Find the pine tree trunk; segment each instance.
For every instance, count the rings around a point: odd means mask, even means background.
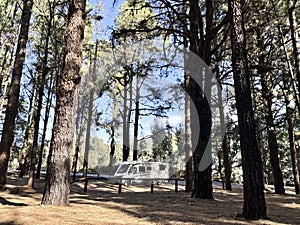
[[[193,153],[192,139],[191,120],[191,101],[188,95],[186,95],[185,98],[185,150],[186,166],[185,181],[186,179],[185,191],[188,192],[192,192],[194,187],[193,186],[193,176],[194,178],[193,169],[193,157],[192,159]],[[189,90],[190,86],[190,76],[186,72],[185,77],[185,89],[188,94],[192,90]]]
[[[113,175],[114,171],[113,170],[113,164],[116,147],[115,136],[115,129],[117,125],[117,120],[116,115],[117,117],[118,102],[116,99],[114,102],[112,116],[112,120],[110,128],[111,130],[110,139],[111,137],[110,148],[110,154],[109,169],[110,175]]]
[[[127,113],[126,128],[126,134],[125,132],[126,141],[125,141],[127,148],[126,154],[127,160],[128,160],[130,153],[130,128],[131,114],[133,102],[133,81],[132,83],[133,76],[131,73],[129,76],[130,81],[129,79],[129,104]]]
[[[12,74],[12,79],[11,84],[8,95],[8,104],[6,109],[5,118],[1,140],[0,147],[0,186],[6,184],[6,174],[8,167],[8,163],[10,155],[10,149],[12,145],[14,137],[13,133],[15,125],[15,119],[17,115],[18,111],[18,107],[20,91],[20,85],[22,74],[23,65],[25,60],[26,50],[26,45],[28,38],[29,28],[32,9],[33,4],[33,0],[24,0],[22,13],[21,20],[21,26],[18,41],[16,52],[15,61]]]
[[[84,158],[83,173],[85,177],[87,176],[88,166],[89,157],[90,143],[90,137],[92,122],[93,113],[94,103],[95,88],[94,86],[96,82],[96,64],[98,52],[98,42],[99,40],[97,38],[95,46],[94,58],[92,60],[92,55],[90,58],[90,66],[92,69],[92,74],[90,75],[92,87],[90,87],[88,103],[88,107],[87,124],[86,132],[85,149]]]
[[[65,206],[69,205],[70,185],[71,152],[73,148],[74,128],[75,105],[74,96],[78,88],[80,81],[80,71],[82,63],[82,43],[84,35],[85,21],[85,12],[86,2],[81,0],[69,0],[68,19],[68,25],[66,31],[66,54],[64,60],[63,72],[59,77],[57,87],[57,98],[55,115],[56,117],[54,122],[52,140],[50,150],[50,154],[47,171],[46,183],[42,200],[42,204],[47,205]]]
[[[290,102],[288,98],[289,93],[289,89],[288,80],[286,76],[283,76],[284,89],[283,91],[285,100],[286,110],[286,116],[288,128],[289,141],[291,156],[292,169],[294,178],[295,193],[300,195],[300,187],[299,174],[298,161],[296,148],[295,143],[295,139],[294,128],[293,117],[294,111],[290,106]]]
[[[185,153],[185,159],[186,163],[185,168],[185,180],[186,182],[185,187],[185,191],[188,192],[192,192],[194,187],[193,186],[193,176],[194,178],[193,169],[193,157],[192,159],[193,153],[192,139],[191,120],[191,100],[187,93],[190,93],[191,90],[189,90],[190,86],[190,76],[189,71],[185,71],[184,78],[185,92],[186,90],[185,99],[185,147],[184,145]],[[186,35],[188,32],[188,18],[186,18],[183,23],[183,30]],[[189,0],[184,0],[183,2],[183,6],[182,11],[183,9],[183,15],[186,15],[188,7],[187,2]],[[183,39],[184,48],[187,50],[189,46],[188,45],[188,40],[186,36],[184,34]],[[184,66],[186,67],[188,63],[189,57],[188,59],[188,54],[184,53]]]
[[[210,138],[212,120],[211,115],[210,108],[208,102],[203,93],[200,92],[201,88],[195,84],[191,86],[193,86],[194,92],[192,96],[192,99],[195,105],[197,112],[199,118],[200,130],[199,138],[197,142],[193,147],[194,151],[193,155],[194,167],[194,189],[191,197],[205,199],[213,199],[212,190],[213,190],[212,185],[212,180],[211,176],[212,172],[211,163],[205,170],[200,170],[200,163],[202,159]],[[192,131],[198,128],[195,128],[196,123],[192,123]],[[196,82],[191,80],[192,82]]]
[[[48,64],[49,45],[51,29],[53,15],[50,14],[49,20],[47,24],[47,31],[44,49],[45,49],[44,56],[42,60],[42,73],[39,80],[38,85],[38,102],[37,109],[34,116],[35,123],[34,128],[34,132],[33,143],[31,153],[31,159],[30,172],[27,186],[30,187],[34,188],[35,169],[38,149],[38,142],[40,123],[41,113],[43,105],[44,88],[45,88],[46,77],[48,73],[47,62]],[[40,152],[42,152],[42,149],[40,149]]]
[[[218,101],[220,116],[221,130],[225,132],[222,143],[222,152],[223,160],[225,175],[225,186],[226,190],[232,190],[231,183],[231,167],[229,155],[229,149],[228,145],[227,140],[226,128],[224,111],[222,99],[222,88],[220,88],[218,90]],[[220,86],[221,87],[220,74],[219,67],[219,63],[217,62],[215,62],[215,71],[217,80]]]
[[[292,112],[292,108],[291,110],[287,104],[288,109],[287,112],[288,132],[289,136],[289,140],[291,155],[292,168],[294,179],[295,192],[298,196],[300,193],[300,189],[299,172],[298,163],[296,147],[295,146],[295,141],[294,128],[291,116]]]
[[[1,97],[6,95],[6,86],[8,85],[4,85],[5,87],[3,92],[2,89],[3,81],[9,80],[8,79],[9,75],[9,68],[10,68],[13,61],[12,59],[15,46],[15,40],[11,40],[11,46],[5,46],[5,51],[3,57],[3,61],[1,65],[0,76],[0,96],[2,99],[1,98],[0,109],[0,113],[2,112],[3,102],[5,98]],[[14,9],[12,17],[10,18],[11,22],[10,24],[7,24],[7,26],[14,27],[14,22],[16,18],[17,12],[19,7],[19,3],[17,1],[14,6]],[[0,28],[0,38],[3,34],[3,28]],[[2,46],[5,44],[4,43],[0,41],[0,45]],[[8,3],[8,1],[7,1],[5,9],[7,9]],[[8,11],[6,10],[5,10],[6,12]],[[9,56],[10,53],[10,58]],[[0,39],[1,41],[1,37]]]
[[[77,109],[76,112],[76,120],[75,124],[76,128],[76,142],[75,155],[73,159],[72,165],[73,175],[73,181],[75,181],[76,177],[77,168],[79,155],[80,155],[80,150],[84,133],[85,128],[85,124],[84,122],[86,118],[85,117],[85,107],[86,109],[84,102],[85,102],[85,98],[83,98],[82,102],[80,101],[79,96],[79,90],[78,90],[75,95],[75,100]],[[78,152],[78,156],[77,158],[77,154]]]
[[[138,131],[139,123],[140,109],[139,111],[140,105],[139,107],[140,99],[140,89],[141,83],[139,75],[137,75],[136,93],[135,106],[135,114],[134,131],[134,136],[133,153],[133,160],[138,160],[138,148],[137,150],[138,142]]]
[[[274,123],[274,119],[272,109],[272,100],[270,90],[268,89],[267,78],[267,74],[262,74],[261,72],[262,76],[262,83],[261,81],[262,89],[262,94],[266,102],[265,101],[266,106],[264,107],[265,111],[265,116],[267,128],[268,136],[268,144],[270,157],[270,161],[272,169],[274,183],[275,193],[278,194],[285,194],[284,184],[283,179],[283,177],[280,165],[279,153],[279,149],[277,141],[276,133],[276,128]]]
[[[91,88],[90,90],[88,104],[88,109],[87,122],[86,133],[85,144],[84,161],[83,169],[84,177],[88,176],[87,175],[88,167],[89,155],[91,130],[92,121],[93,111],[94,95],[95,91],[94,88]]]
[[[204,92],[210,95],[211,81],[209,77],[203,77],[203,74],[206,74],[206,71],[199,71],[199,78],[198,80],[203,82],[203,84],[199,84],[193,79],[190,80],[190,84],[191,92],[189,94],[195,105],[199,119],[200,127],[200,132],[198,142],[193,144],[194,154],[193,152],[194,170],[194,189],[192,195],[195,198],[212,199],[212,181],[211,176],[212,170],[210,165],[203,171],[199,170],[200,163],[206,148],[211,147],[209,141],[211,130],[212,121],[210,107],[208,101],[210,100],[210,96],[205,96]],[[190,10],[189,14],[190,24],[190,50],[203,60],[209,66],[211,62],[211,42],[215,33],[211,32],[213,20],[213,8],[212,1],[210,0],[205,1],[206,13],[206,21],[207,25],[205,31],[204,29],[199,0],[190,0]],[[198,129],[195,122],[192,122],[192,132]],[[203,89],[198,85],[204,85]],[[204,35],[205,32],[208,35]]]
[[[109,169],[110,175],[113,175],[113,161],[116,148],[115,135],[115,128],[113,124],[112,123],[111,130],[111,135],[110,150],[110,154]]]
[[[291,33],[291,37],[293,49],[292,49],[293,54],[294,64],[295,73],[298,85],[298,99],[300,102],[300,60],[299,53],[300,47],[298,34],[297,27],[297,22],[296,18],[295,5],[288,9],[289,18],[289,22]],[[300,107],[298,104],[298,106],[300,110]],[[299,112],[300,115],[300,111],[299,110]]]
[[[34,122],[33,123],[34,105],[34,101],[36,92],[35,89],[35,85],[33,85],[30,98],[28,114],[26,125],[25,133],[24,138],[21,154],[20,171],[19,177],[22,178],[26,175],[28,174],[28,162],[29,150],[30,150],[32,146]]]
[[[227,140],[227,135],[225,132],[225,134],[222,145],[223,157],[224,166],[225,172],[225,186],[226,190],[232,190],[231,181],[231,169],[229,155],[229,150]]]
[[[244,188],[244,195],[243,218],[253,220],[264,218],[266,218],[266,205],[264,193],[263,175],[261,158],[256,137],[256,133],[250,88],[250,84],[249,73],[246,50],[245,31],[243,17],[243,10],[244,4],[243,0],[229,0],[229,8],[232,16],[231,19],[231,37],[232,59],[234,80],[236,104],[237,108],[239,128],[242,158],[243,168],[243,176],[244,180],[243,184]]]
[[[34,188],[33,184],[34,174],[36,159],[36,152],[37,151],[33,152],[34,148],[33,147],[34,141],[34,137],[36,134],[35,127],[36,129],[36,117],[38,105],[39,104],[38,93],[36,93],[34,103],[33,110],[32,127],[32,137],[29,139],[32,140],[32,145],[31,143],[29,150],[28,148],[29,162],[29,177],[28,181],[27,186],[30,187]]]
[[[127,84],[128,84],[127,80],[129,75],[126,73],[124,76],[124,81],[125,79],[124,86],[124,93],[123,97],[124,99],[123,103],[124,101],[123,122],[123,161],[127,161],[129,156],[129,151],[130,151],[129,147],[129,143],[128,136],[129,138],[128,130],[127,126],[129,126],[129,123],[128,118],[129,118],[128,114],[129,112],[128,107],[127,103],[128,104],[127,100],[128,94],[128,89]]]
[[[36,174],[36,179],[40,179],[41,170],[43,159],[44,150],[46,138],[46,136],[48,124],[49,119],[52,100],[54,94],[52,91],[54,80],[53,74],[50,79],[50,87],[49,85],[47,100],[45,112],[45,117],[44,121],[43,130],[41,141],[41,145],[40,147],[38,164]]]
[[[276,128],[274,122],[274,118],[272,108],[272,99],[273,97],[270,88],[271,83],[267,82],[271,79],[269,76],[268,72],[259,67],[257,70],[257,72],[261,77],[262,95],[264,99],[265,108],[264,106],[265,114],[265,118],[267,127],[268,139],[268,145],[270,156],[270,161],[272,169],[274,183],[275,193],[278,194],[285,194],[285,192],[282,172],[281,169],[279,155],[279,149],[277,141],[276,132]],[[264,46],[264,40],[262,36],[259,28],[256,30],[258,43],[258,48],[261,53],[258,58],[259,65],[265,65],[265,55],[262,53],[265,51]]]

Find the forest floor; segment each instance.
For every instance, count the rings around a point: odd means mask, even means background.
[[[118,186],[103,182],[93,182],[89,183],[87,194],[83,192],[83,183],[76,183],[72,184],[70,201],[70,207],[40,206],[44,184],[42,180],[37,180],[35,189],[26,188],[26,179],[10,177],[6,186],[6,190],[0,192],[0,224],[12,225],[31,224],[45,225],[50,224],[62,225],[79,224],[138,224],[142,225],[157,224],[182,224],[186,225],[191,224],[275,224],[300,224],[300,197],[295,195],[291,192],[284,196],[275,195],[269,192],[266,196],[269,220],[249,221],[244,220],[235,216],[239,213],[241,213],[243,204],[242,189],[240,186],[234,186],[232,191],[228,191],[222,190],[220,186],[214,186],[214,200],[191,199],[190,194],[183,192],[184,187],[179,185],[179,193],[174,193],[174,184],[163,184],[154,186],[154,193],[150,193],[150,186],[127,186],[122,188],[122,193],[118,194]]]

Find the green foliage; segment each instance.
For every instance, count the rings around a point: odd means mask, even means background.
[[[109,165],[109,145],[105,144],[102,139],[96,137],[92,137],[90,141],[89,158],[89,168],[91,168],[99,172],[101,172],[101,168],[106,167]]]
[[[126,0],[124,4],[120,7],[119,14],[115,22],[116,27],[117,31],[116,30],[115,34],[118,38],[123,37],[126,39],[127,37],[141,40],[144,39],[151,38],[154,32],[148,32],[152,28],[156,26],[156,22],[153,18],[154,15],[151,8],[148,3],[144,0],[130,1],[132,0]],[[136,32],[141,29],[144,32]]]

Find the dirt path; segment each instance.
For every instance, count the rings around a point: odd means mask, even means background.
[[[72,185],[71,203],[69,207],[40,206],[40,201],[42,196],[43,182],[38,182],[36,190],[32,190],[24,187],[26,180],[22,179],[10,179],[7,186],[7,190],[0,192],[0,224],[8,224],[12,225],[27,224],[55,224],[59,225],[80,224],[168,224],[182,224],[186,225],[191,224],[279,224],[300,224],[300,198],[292,195],[284,196],[280,196],[272,194],[267,194],[268,215],[271,220],[264,220],[249,222],[235,216],[242,211],[243,202],[241,189],[236,186],[232,192],[222,190],[217,186],[214,191],[214,200],[203,200],[190,198],[189,194],[183,192],[175,193],[173,184],[165,184],[156,186],[152,195],[150,192],[150,187],[140,187],[132,186],[123,188],[123,194],[117,194],[117,186],[101,182],[89,184],[88,194],[83,192],[83,184],[77,183]]]

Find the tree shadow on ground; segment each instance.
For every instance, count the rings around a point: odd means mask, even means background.
[[[39,196],[35,195],[37,193],[42,194],[43,192],[44,184],[44,180],[40,179],[36,179],[35,182],[35,188],[28,187],[27,184],[27,179],[21,178],[11,177],[11,178],[7,180],[7,184],[5,186],[5,191],[10,194],[14,195],[18,197],[24,197],[33,198],[39,201],[41,201],[40,200]]]
[[[17,203],[9,201],[2,197],[0,197],[0,203],[4,205],[17,206],[27,206],[27,204],[21,203]]]
[[[294,215],[298,214],[300,206],[300,198],[295,196],[277,196],[266,194],[268,205],[268,214],[270,220],[248,221],[236,216],[242,212],[243,202],[242,187],[237,187],[232,191],[221,190],[221,187],[214,187],[214,200],[197,199],[191,198],[189,193],[182,192],[174,193],[174,186],[161,187],[157,187],[152,195],[150,192],[149,186],[145,186],[143,190],[136,187],[126,187],[122,188],[122,194],[117,194],[117,185],[108,185],[98,182],[89,185],[88,192],[84,193],[79,184],[72,187],[75,191],[71,199],[71,204],[93,204],[127,213],[127,214],[137,218],[141,218],[162,224],[229,224],[300,224],[300,220]],[[284,202],[287,204],[280,204]]]
[[[19,224],[13,221],[8,221],[10,222],[4,222],[0,224],[2,225],[19,225]]]
[[[241,211],[242,203],[242,196],[233,196],[229,195],[230,200],[226,202],[226,194],[220,192],[215,196],[215,200],[208,200],[191,198],[189,193],[180,192],[176,193],[174,191],[173,186],[156,188],[154,193],[150,193],[150,189],[147,185],[142,192],[134,192],[135,187],[128,187],[124,188],[122,194],[117,194],[117,193],[114,187],[113,192],[106,192],[102,190],[97,190],[97,184],[93,184],[93,188],[89,188],[88,193],[80,192],[77,188],[77,195],[71,198],[71,203],[80,204],[86,204],[85,200],[94,201],[95,203],[108,208],[124,212],[137,218],[141,218],[155,222],[165,224],[176,224],[180,223],[197,224],[242,224],[243,220],[237,220],[236,217],[237,213]],[[232,206],[233,200],[231,199],[235,197],[234,206]],[[144,191],[149,189],[149,191]]]

